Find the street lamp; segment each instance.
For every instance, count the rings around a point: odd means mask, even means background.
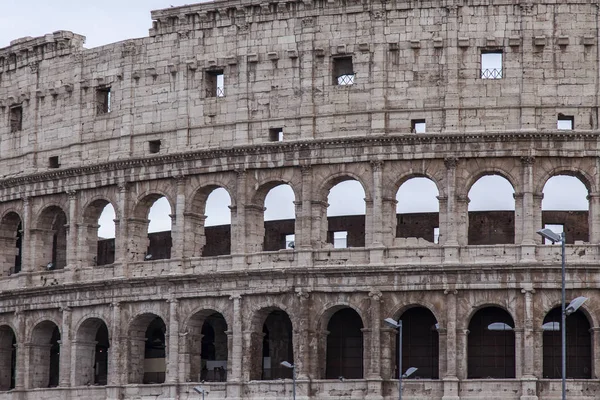
[[[201,394],[202,394],[202,400],[206,399],[205,398],[205,394],[206,394],[209,392],[201,386],[196,386],[192,388],[196,393]]]
[[[560,241],[561,245],[561,300],[561,321],[560,325],[561,333],[561,366],[562,388],[562,400],[566,400],[566,317],[576,311],[588,299],[585,297],[578,297],[571,302],[567,308],[566,303],[566,296],[565,273],[566,269],[565,262],[566,258],[565,245],[566,239],[564,231],[559,234],[549,229],[546,228],[538,230],[537,233],[554,244]]]
[[[399,400],[402,400],[402,378],[408,377],[419,369],[415,367],[409,367],[403,375],[402,372],[402,342],[403,344],[402,337],[402,320],[397,321],[391,318],[386,318],[384,321],[389,325],[393,327],[398,329],[399,338],[398,345],[398,361],[399,383]]]
[[[296,398],[296,378],[295,365],[290,363],[287,361],[283,361],[279,364],[282,365],[284,367],[291,369],[292,369],[293,389],[293,400],[297,399]]]

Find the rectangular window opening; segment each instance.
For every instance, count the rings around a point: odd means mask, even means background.
[[[337,232],[333,232],[333,242],[334,248],[347,248],[347,240],[348,232],[346,231],[335,231]]]
[[[149,152],[152,154],[159,153],[161,148],[161,140],[152,140],[148,142],[149,146]]]
[[[435,227],[434,230],[434,244],[439,244],[439,235],[440,235],[439,231],[439,227]]]
[[[14,106],[10,107],[10,129],[11,133],[17,132],[22,130],[22,125],[23,109],[21,105],[16,105],[18,106]]]
[[[411,132],[414,133],[425,133],[426,131],[426,123],[425,119],[415,119],[411,120]]]
[[[102,115],[107,114],[111,112],[111,91],[110,87],[99,87],[96,92],[96,101],[97,115]]]
[[[289,235],[285,235],[285,248],[288,249],[295,249],[295,234],[287,234]]]
[[[545,229],[549,229],[556,233],[556,234],[561,235],[564,230],[564,224],[545,224],[544,227]],[[549,239],[544,238],[544,244],[547,245],[553,245],[552,241],[548,240]]]
[[[573,130],[574,128],[574,116],[568,115],[558,114],[557,123],[557,129],[560,130]]]
[[[355,81],[355,73],[353,67],[352,56],[346,57],[338,57],[333,59],[333,85],[346,86],[353,85]]]
[[[481,54],[481,79],[502,79],[503,75],[503,71],[502,67],[503,61],[503,54],[502,50],[483,50]]]
[[[269,141],[276,142],[280,141],[279,142],[283,141],[283,128],[272,128],[270,129],[269,130]]]
[[[59,156],[53,156],[48,158],[48,167],[51,168],[58,168],[60,167]]]
[[[206,86],[206,97],[225,97],[224,86],[224,70],[211,70],[206,72],[205,76]]]

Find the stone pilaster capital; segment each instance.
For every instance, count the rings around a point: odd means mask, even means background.
[[[121,307],[121,303],[119,302],[112,302],[111,304],[110,302],[110,307],[113,308],[117,308],[117,309]]]
[[[530,3],[521,3],[523,4],[519,4],[519,6],[523,15],[530,15],[532,14],[534,5]]]
[[[448,157],[444,159],[444,163],[447,169],[455,169],[458,163],[458,158],[454,157]]]
[[[300,165],[301,170],[301,174],[304,176],[307,176],[311,174],[312,172],[312,165],[310,164]]]
[[[176,185],[181,186],[185,184],[187,176],[186,175],[179,172],[177,172],[177,173],[173,175],[173,178],[176,184]]]
[[[295,295],[301,300],[305,300],[309,299],[310,295],[310,290],[306,289],[298,288],[296,288]]]
[[[118,183],[117,184],[117,188],[120,193],[126,192],[129,186],[129,182],[120,182]]]
[[[445,289],[444,292],[445,295],[451,294],[453,295],[457,295],[458,291],[455,289]]]
[[[369,292],[368,295],[371,299],[371,300],[376,302],[380,301],[383,295],[381,291],[375,290],[373,290]]]
[[[72,307],[71,307],[67,305],[63,305],[61,306],[60,307],[60,311],[64,313],[68,313],[72,312]]]
[[[600,198],[600,193],[596,192],[591,192],[593,193],[589,193],[586,198],[588,200],[596,199]]]
[[[521,192],[514,192],[513,194],[513,198],[516,199],[522,199],[524,197],[525,193]]]
[[[536,292],[534,288],[531,287],[521,288],[521,293],[526,294],[524,295],[530,294],[528,295],[535,294],[535,292]]]
[[[238,167],[234,169],[234,171],[237,175],[238,178],[242,179],[246,177],[247,171],[245,167],[243,166],[238,166]]]
[[[532,166],[535,162],[535,157],[531,156],[522,156],[520,159],[523,166]]]
[[[370,162],[373,172],[380,171],[381,171],[384,163],[384,161],[380,160],[370,160]]]
[[[65,192],[70,200],[72,200],[76,199],[77,191],[73,189],[69,189],[65,191]]]
[[[25,193],[21,194],[21,199],[26,206],[29,205],[31,198],[31,196]]]
[[[232,294],[231,296],[230,294],[229,300],[236,301],[237,299],[237,301],[241,300],[241,294]]]
[[[175,304],[176,306],[179,302],[179,300],[177,298],[173,297],[166,300],[166,302],[170,304]]]
[[[458,195],[457,194],[456,199],[459,202],[470,203],[470,199],[469,199],[468,195]]]

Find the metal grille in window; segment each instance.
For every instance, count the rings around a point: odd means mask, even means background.
[[[96,96],[96,111],[97,115],[108,114],[111,110],[111,95],[110,88],[98,88]]]
[[[488,68],[490,69],[483,69],[481,72],[481,78],[484,79],[501,79],[502,77],[502,69],[492,68]]]
[[[225,97],[224,86],[224,75],[222,70],[218,70],[216,71],[208,71],[205,76],[206,82],[206,97]]]
[[[334,84],[346,86],[347,85],[353,85],[355,80],[355,73],[353,69],[353,64],[352,57],[342,57],[333,59],[333,72]]]
[[[22,107],[20,106],[10,107],[10,127],[11,133],[17,132],[22,130]]]

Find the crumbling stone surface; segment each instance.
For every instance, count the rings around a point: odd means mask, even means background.
[[[547,224],[563,224],[567,233],[568,297],[587,296],[583,338],[587,355],[581,379],[569,381],[569,399],[598,399],[600,362],[598,275],[600,231],[597,10],[595,3],[529,3],[360,1],[294,1],[277,3],[221,0],[154,11],[149,36],[85,50],[84,37],[64,30],[36,38],[16,39],[0,55],[0,399],[198,399],[192,388],[204,380],[210,399],[279,399],[292,397],[289,371],[278,369],[281,361],[294,362],[299,399],[397,399],[396,333],[382,322],[416,307],[438,321],[427,329],[437,341],[436,374],[405,382],[406,395],[414,399],[557,399],[560,381],[544,376],[544,319],[560,302],[560,246],[545,246],[534,232]],[[491,309],[508,314],[510,351],[493,353],[494,361],[511,358],[506,376],[473,378],[473,315]],[[588,188],[589,211],[541,211],[544,185],[554,175],[574,175]],[[514,188],[514,211],[468,212],[469,190],[480,177],[495,174],[506,178]],[[430,178],[438,188],[439,213],[397,214],[398,187],[415,176]],[[337,183],[353,179],[363,186],[366,215],[327,217],[328,193]],[[296,219],[264,222],[265,195],[278,184],[289,184],[294,191]],[[205,227],[205,205],[210,192],[223,187],[230,194],[231,226]],[[172,231],[148,235],[148,212],[153,202],[164,195],[171,206]],[[99,212],[109,203],[115,208],[116,240],[97,242]],[[502,64],[485,71],[481,59],[485,53],[501,54]],[[333,232],[348,231],[347,248],[334,248]],[[340,311],[351,317],[345,326],[330,326]],[[558,117],[573,124],[571,130],[557,130]],[[295,233],[294,246],[285,248],[288,234]],[[426,132],[414,133],[424,120]]]

